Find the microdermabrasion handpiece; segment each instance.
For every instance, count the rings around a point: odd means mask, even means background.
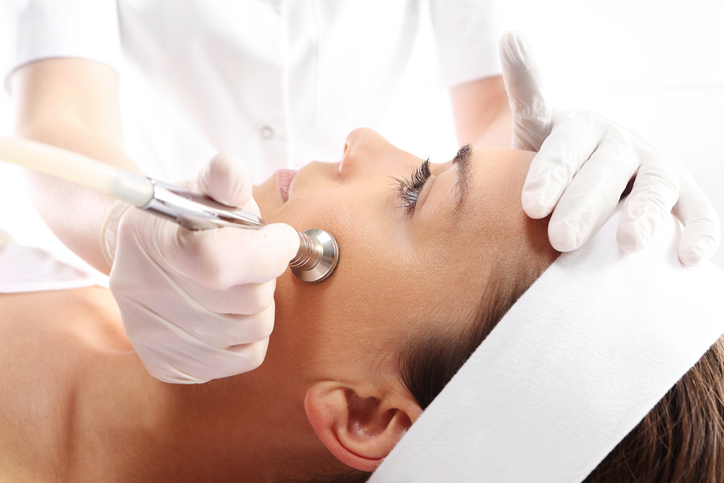
[[[200,230],[227,227],[258,229],[269,224],[251,212],[240,210],[218,203],[208,197],[179,188],[156,180],[150,179],[153,184],[153,195],[149,202],[140,208],[175,222],[191,230]],[[310,229],[303,232],[297,232],[300,239],[300,246],[296,256],[290,263],[291,270],[298,278],[306,282],[320,282],[327,278],[336,267],[339,256],[338,246],[334,238],[328,233],[319,229]]]
[[[134,174],[120,168],[111,166],[73,152],[40,143],[17,139],[0,138],[0,160],[16,164],[63,179],[90,187],[175,222],[190,230],[200,230],[227,227],[258,229],[269,224],[254,214],[218,203],[207,197],[155,180]],[[339,258],[339,248],[334,238],[327,232],[317,229],[310,229],[299,233],[300,246],[297,254],[290,264],[293,273],[301,280],[314,283],[324,281],[335,269]]]

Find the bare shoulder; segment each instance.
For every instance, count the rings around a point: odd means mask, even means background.
[[[55,340],[61,333],[71,338],[76,337],[87,339],[94,336],[101,336],[97,341],[111,346],[127,342],[123,333],[119,311],[109,290],[99,287],[87,287],[78,289],[12,294],[0,294],[0,342],[4,353],[17,345],[25,345],[30,337],[34,346],[48,339]]]
[[[123,334],[117,309],[110,293],[104,289],[93,287],[73,290],[0,295],[0,377],[0,430],[0,481],[33,481],[35,476],[49,482],[48,475],[62,475],[67,442],[66,436],[72,419],[77,386],[87,368],[109,353],[133,350]]]

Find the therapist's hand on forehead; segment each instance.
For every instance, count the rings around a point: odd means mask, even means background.
[[[672,209],[685,227],[678,248],[679,259],[684,265],[694,266],[711,257],[716,251],[720,242],[719,218],[714,208],[687,172],[667,155],[626,129],[598,115],[587,112],[570,113],[549,108],[541,94],[538,70],[527,43],[519,33],[508,32],[501,38],[500,51],[504,78],[513,114],[514,148],[539,152],[532,162],[522,193],[522,206],[531,218],[542,218],[552,214],[549,226],[549,236],[552,247],[563,252],[572,251],[582,246],[612,214],[630,180],[635,176],[633,187],[625,203],[617,235],[620,248],[629,253],[645,248]]]
[[[285,270],[299,248],[298,233],[287,224],[270,224],[258,230],[232,228],[192,231],[119,202],[112,210],[103,241],[107,256],[112,259],[110,287],[120,309],[125,331],[149,373],[164,382],[190,384],[231,376],[255,369],[264,359],[274,323],[274,299],[275,281]],[[222,153],[213,158],[185,187],[208,196],[223,204],[261,214],[251,195],[250,177],[243,163],[232,154]]]

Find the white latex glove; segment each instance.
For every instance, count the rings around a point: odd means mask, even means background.
[[[677,253],[683,265],[694,266],[713,255],[720,243],[719,218],[714,208],[684,169],[672,159],[633,133],[601,116],[587,112],[570,113],[548,108],[542,95],[537,67],[527,43],[518,32],[506,32],[500,40],[500,53],[505,83],[514,119],[514,148],[538,152],[531,165],[522,193],[523,210],[532,218],[542,218],[552,213],[549,225],[549,237],[553,247],[562,252],[574,250],[584,244],[612,213],[629,181],[635,176],[634,187],[626,200],[617,235],[619,245],[623,251],[634,252],[646,247],[667,214],[673,210],[684,226],[684,230]]]
[[[110,287],[120,309],[125,331],[149,373],[164,382],[189,384],[200,383],[249,371],[259,366],[264,358],[274,322],[274,301],[275,279],[283,273],[300,246],[296,230],[285,224],[271,224],[259,230],[232,228],[192,231],[148,213],[128,206],[116,205],[102,241],[106,253],[112,260]],[[213,158],[187,186],[190,190],[207,195],[221,203],[260,213],[251,195],[251,184],[245,167],[236,157],[223,153]]]

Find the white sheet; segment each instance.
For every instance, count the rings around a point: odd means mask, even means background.
[[[48,251],[38,248],[0,242],[0,293],[18,293],[79,288],[97,285],[108,288],[108,278],[97,272],[87,271],[59,260]]]

